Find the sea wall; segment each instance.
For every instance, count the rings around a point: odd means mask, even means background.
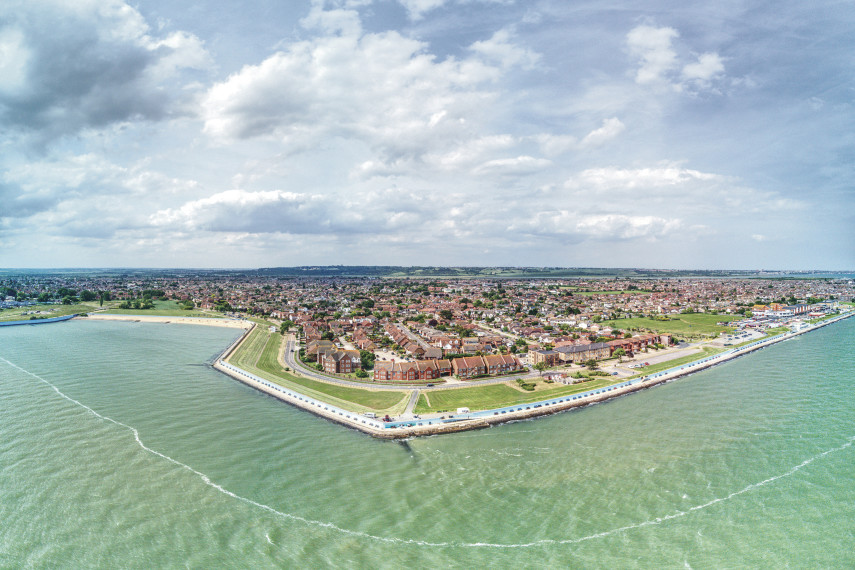
[[[224,361],[246,337],[246,334],[227,349],[214,365],[216,369],[244,383],[290,404],[335,422],[367,433],[375,437],[391,439],[440,434],[489,427],[490,425],[548,415],[601,402],[670,381],[708,368],[855,315],[855,310],[796,332],[785,333],[663,371],[610,386],[570,395],[524,404],[460,414],[451,414],[438,418],[423,418],[385,422],[375,418],[369,418],[356,412],[345,410],[268,381]]]
[[[73,314],[59,317],[44,318],[10,321],[0,321],[0,326],[12,326],[25,325],[46,324],[66,321],[78,316]]]

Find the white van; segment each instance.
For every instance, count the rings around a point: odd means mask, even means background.
[[[461,408],[457,408],[457,413],[460,414],[465,414],[470,413],[470,409],[467,407],[459,407]]]

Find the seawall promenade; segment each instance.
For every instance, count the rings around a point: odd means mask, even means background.
[[[787,332],[660,372],[582,393],[500,408],[473,412],[386,422],[371,418],[350,410],[345,410],[268,381],[230,364],[226,360],[246,337],[249,331],[225,351],[214,365],[216,369],[246,384],[288,403],[335,422],[381,438],[401,438],[430,435],[482,428],[495,424],[547,415],[604,401],[667,382],[717,365],[805,333],[813,331],[854,315],[855,311],[849,311],[841,315],[794,332]]]

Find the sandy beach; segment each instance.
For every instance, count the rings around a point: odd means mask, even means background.
[[[249,321],[236,319],[216,318],[188,317],[145,315],[132,315],[116,314],[94,313],[84,317],[78,317],[77,320],[100,320],[140,322],[151,323],[180,324],[212,326],[245,329],[249,329],[254,324]]]

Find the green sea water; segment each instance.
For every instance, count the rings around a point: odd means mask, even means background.
[[[205,365],[237,336],[234,330],[199,326],[77,321],[48,325],[0,328],[0,568],[278,568],[309,567],[396,568],[404,567],[783,568],[855,568],[855,355],[855,319],[849,319],[677,381],[577,411],[470,432],[398,442],[377,440],[298,410],[233,381]]]

